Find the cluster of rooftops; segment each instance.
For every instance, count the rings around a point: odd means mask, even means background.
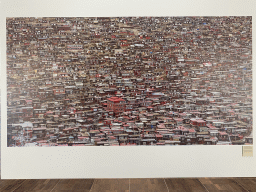
[[[244,145],[253,143],[252,132],[252,17],[247,17],[101,17],[97,18],[6,18],[7,38],[7,117],[8,146],[93,146],[168,145]]]

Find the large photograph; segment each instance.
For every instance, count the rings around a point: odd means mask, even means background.
[[[6,18],[7,82],[7,147],[43,147],[66,146],[121,146],[150,145],[159,146],[182,145],[253,145],[252,118],[252,17],[230,16],[226,17],[90,17],[86,18],[42,17],[38,18],[30,17],[25,17]]]

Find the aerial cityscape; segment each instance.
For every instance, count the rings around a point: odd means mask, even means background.
[[[7,147],[93,146],[123,146],[144,145],[159,146],[182,145],[253,145],[252,112],[252,16],[229,16],[227,17],[88,17],[84,18],[68,17],[15,17],[6,19],[7,73]]]

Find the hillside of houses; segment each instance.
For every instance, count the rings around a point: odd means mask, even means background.
[[[249,145],[253,144],[252,131],[252,17],[122,17],[112,18],[108,17],[90,18],[16,18],[6,19],[7,73],[7,115],[8,147],[25,146],[121,146],[144,145],[164,146],[169,145]]]

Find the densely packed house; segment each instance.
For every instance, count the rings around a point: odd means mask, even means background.
[[[20,18],[7,18],[6,22],[7,70],[8,146],[90,146],[165,145],[236,145],[252,144],[253,140],[252,135],[252,17],[151,17],[47,18]]]

